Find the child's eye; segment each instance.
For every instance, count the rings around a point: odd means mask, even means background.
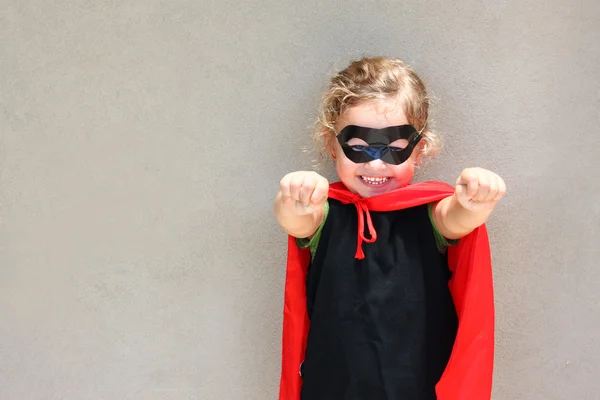
[[[360,145],[351,145],[352,150],[357,151],[364,151],[366,148],[366,146]]]
[[[368,143],[361,139],[357,138],[351,138],[345,143],[349,146],[361,146],[365,147],[368,146]]]
[[[392,151],[398,151],[403,149],[407,147],[409,143],[408,140],[404,139],[400,139],[395,141],[388,146]]]

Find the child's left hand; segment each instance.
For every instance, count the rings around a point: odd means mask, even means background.
[[[506,185],[502,178],[496,174],[488,170],[481,168],[467,168],[462,171],[456,182],[455,195],[457,200],[462,207],[470,211],[474,212],[493,209],[498,201],[503,197],[506,191]]]

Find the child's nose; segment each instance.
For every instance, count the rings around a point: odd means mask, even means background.
[[[376,171],[380,171],[386,168],[385,162],[384,162],[380,159],[375,159],[366,163],[366,167],[371,170]]]

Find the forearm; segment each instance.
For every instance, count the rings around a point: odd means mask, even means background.
[[[434,220],[438,229],[443,236],[449,239],[458,239],[468,234],[487,221],[493,210],[493,205],[479,210],[468,210],[461,205],[454,194],[444,199],[439,202],[434,213]]]
[[[317,230],[324,216],[324,208],[322,205],[316,208],[312,213],[306,214],[299,214],[291,207],[285,207],[283,204],[283,197],[281,192],[279,192],[276,197],[274,203],[274,209],[275,215],[280,225],[285,232],[297,238],[304,238],[311,237]]]

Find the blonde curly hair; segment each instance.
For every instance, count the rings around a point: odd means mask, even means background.
[[[423,82],[412,68],[399,59],[388,57],[371,57],[352,62],[348,67],[338,73],[332,78],[322,97],[318,117],[313,136],[314,145],[321,159],[327,154],[331,154],[336,138],[335,124],[347,109],[370,102],[377,101],[395,100],[402,106],[409,123],[422,133],[423,138],[418,149],[420,156],[431,156],[437,153],[441,147],[441,141],[439,137],[428,125],[430,100]]]

